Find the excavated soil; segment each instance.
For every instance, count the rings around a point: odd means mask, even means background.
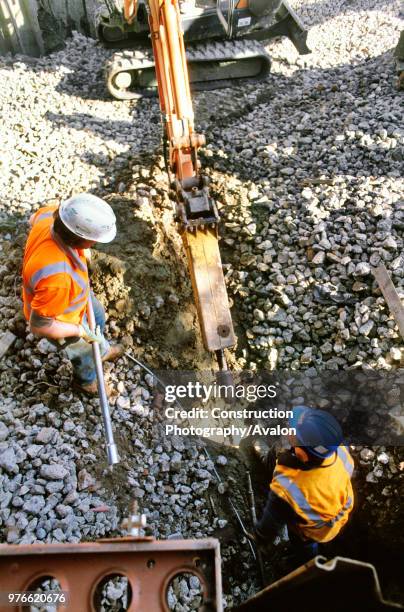
[[[118,323],[110,324],[109,334],[119,338],[132,347],[136,356],[153,369],[211,370],[216,367],[213,359],[203,348],[183,247],[173,219],[172,204],[168,196],[167,178],[161,157],[142,154],[132,162],[128,170],[120,175],[119,182],[125,184],[125,192],[107,197],[118,217],[118,236],[114,242],[94,252],[92,264],[92,281],[95,292],[107,308],[108,315]],[[403,491],[404,455],[401,448],[386,448],[394,476],[386,472],[376,485],[367,481],[370,469],[379,463],[362,461],[359,446],[353,453],[357,467],[354,479],[356,507],[351,520],[341,538],[322,549],[321,553],[328,557],[338,555],[355,558],[375,564],[379,573],[383,594],[393,601],[404,601],[404,593],[400,585],[403,543],[401,535],[403,526],[402,497]],[[219,538],[222,546],[224,591],[228,592],[240,586],[245,596],[260,587],[258,573],[252,582],[244,582],[245,571],[239,559],[251,566],[251,553],[226,498],[231,496],[247,528],[251,528],[246,473],[251,472],[259,517],[264,507],[268,488],[268,477],[253,456],[248,444],[240,450],[208,441],[207,446],[213,460],[221,454],[226,456],[228,463],[221,471],[225,490],[216,487],[210,489],[208,498],[212,521],[219,514],[229,522],[211,534]],[[248,206],[249,183],[240,182],[234,187],[229,174],[218,170],[209,161],[206,170],[211,180],[211,192],[220,207]],[[282,538],[264,554],[266,583],[271,583],[295,568],[287,541]],[[230,290],[233,317],[239,340],[234,353],[229,355],[232,368],[239,369],[243,367],[242,350],[247,344],[243,322],[246,318]],[[126,470],[119,466],[107,485],[113,494],[118,485],[124,492],[117,501],[123,512],[131,500],[131,492],[126,490]],[[237,263],[233,249],[222,240],[221,252],[224,265]],[[130,454],[131,449],[126,437],[119,437],[119,446]],[[256,219],[265,214],[259,204],[255,209]],[[203,442],[195,444],[202,450]],[[222,234],[229,235],[222,226]]]
[[[0,365],[2,436],[4,496],[0,499],[1,537],[11,543],[88,540],[123,534],[119,524],[134,497],[146,512],[156,537],[166,538],[179,531],[183,537],[217,536],[221,543],[224,591],[229,608],[259,588],[258,574],[246,542],[228,504],[231,496],[248,528],[251,524],[248,507],[246,469],[251,471],[259,516],[266,499],[268,480],[250,454],[209,442],[208,449],[224,482],[220,490],[198,439],[174,440],[154,433],[159,410],[152,406],[152,385],[127,357],[105,367],[115,390],[111,411],[122,461],[112,475],[107,474],[99,402],[71,393],[71,364],[28,334],[19,302],[21,254],[26,234],[25,220],[38,205],[82,191],[92,191],[110,201],[118,218],[117,240],[93,252],[92,286],[107,310],[107,336],[125,342],[131,352],[154,370],[211,370],[216,364],[203,347],[183,247],[173,221],[166,174],[158,142],[159,110],[155,100],[121,104],[107,99],[100,67],[107,53],[85,38],[76,35],[62,53],[33,62],[7,60],[3,66],[5,150],[0,227],[0,333],[10,329],[19,337]],[[199,130],[206,134],[208,145],[201,154],[202,166],[211,179],[211,191],[222,213],[220,245],[238,343],[228,357],[234,370],[384,369],[397,371],[403,361],[402,339],[371,274],[371,266],[384,262],[399,290],[403,288],[402,253],[403,212],[400,187],[403,144],[398,128],[401,122],[391,51],[398,37],[398,3],[367,0],[322,4],[314,0],[303,2],[312,20],[313,57],[298,58],[288,41],[273,43],[274,73],[262,84],[195,95],[194,106]],[[356,508],[344,534],[325,554],[339,554],[375,563],[385,597],[404,601],[401,576],[402,558],[404,457],[401,447],[354,448]],[[286,541],[281,540],[265,556],[268,583],[292,569]],[[50,464],[67,472],[59,492],[39,474]],[[32,100],[29,123],[26,119],[27,100]],[[107,503],[110,512],[92,512]],[[65,517],[66,503],[74,511]]]
[[[92,279],[94,291],[107,308],[109,316],[116,320],[126,332],[123,339],[129,345],[134,345],[136,354],[154,368],[193,369],[210,369],[215,365],[212,356],[206,352],[203,346],[182,242],[173,220],[172,205],[167,193],[168,180],[162,158],[142,155],[119,178],[119,183],[124,182],[128,189],[125,193],[106,197],[114,209],[118,220],[118,231],[116,241],[95,252],[92,263]],[[112,336],[117,335],[117,330],[111,328]]]

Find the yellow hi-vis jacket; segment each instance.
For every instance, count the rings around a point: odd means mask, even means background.
[[[349,514],[353,508],[354,498],[351,482],[351,476],[355,465],[347,447],[341,445],[334,455],[326,459],[321,465],[305,470],[289,467],[277,462],[270,487],[273,492],[291,506],[299,520],[290,527],[304,540],[313,540],[319,542],[327,542],[334,539],[348,519]]]

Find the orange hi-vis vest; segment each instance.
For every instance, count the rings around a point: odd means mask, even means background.
[[[32,227],[26,243],[23,264],[23,291],[24,315],[28,321],[32,310],[45,317],[51,317],[59,321],[77,324],[82,321],[86,308],[89,292],[89,284],[87,264],[83,250],[67,247],[53,232],[53,216],[56,206],[47,206],[38,210],[33,219]]]
[[[341,445],[335,454],[324,461],[321,465],[305,470],[290,467],[277,463],[270,486],[272,491],[291,506],[300,519],[290,527],[304,540],[313,540],[317,542],[327,542],[333,539],[345,524],[353,507],[354,499],[351,478],[354,466],[353,460],[347,447]]]

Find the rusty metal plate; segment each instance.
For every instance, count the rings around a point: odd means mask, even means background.
[[[127,611],[132,612],[168,612],[167,599],[167,590],[170,583],[176,575],[184,573],[195,574],[199,579],[202,587],[203,601],[202,612],[222,612],[222,592],[220,546],[218,540],[209,538],[200,540],[124,541],[118,538],[114,541],[76,544],[64,544],[0,545],[0,591],[14,592],[29,591],[32,584],[42,577],[52,576],[58,581],[62,590],[68,592],[68,604],[58,609],[70,612],[96,612],[97,608],[94,603],[97,586],[106,576],[119,574],[127,577],[132,595]],[[24,609],[19,607],[12,608],[0,605],[0,612]]]
[[[328,561],[325,557],[317,556],[304,565],[298,568],[286,576],[273,583],[234,609],[234,612],[286,612],[297,610],[309,610],[313,612],[380,612],[404,609],[400,604],[389,602],[383,599],[377,574],[373,565],[364,562],[342,557],[336,557]]]

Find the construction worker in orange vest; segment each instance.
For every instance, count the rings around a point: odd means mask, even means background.
[[[340,425],[331,414],[323,410],[299,406],[293,408],[293,416],[288,425],[297,433],[288,437],[292,447],[276,454],[275,449],[269,447],[263,439],[257,439],[253,446],[255,453],[271,474],[270,491],[262,517],[255,526],[253,537],[257,543],[266,544],[274,539],[287,526],[289,538],[295,549],[296,559],[303,563],[318,554],[319,543],[326,543],[335,538],[346,523],[354,503],[354,497],[351,481],[354,464],[348,449],[343,443],[343,435]]]
[[[39,209],[30,219],[31,229],[26,243],[23,264],[23,293],[24,313],[33,334],[44,337],[66,351],[72,363],[76,388],[90,395],[97,395],[96,373],[93,360],[91,343],[99,342],[103,360],[114,360],[124,352],[121,345],[110,346],[104,336],[105,314],[102,306],[90,291],[87,264],[88,249],[97,243],[107,243],[113,240],[116,234],[116,219],[113,211],[107,202],[91,194],[84,193],[74,196],[57,206],[47,206]],[[91,331],[87,323],[86,310],[88,299],[92,300],[97,328],[96,332]]]

